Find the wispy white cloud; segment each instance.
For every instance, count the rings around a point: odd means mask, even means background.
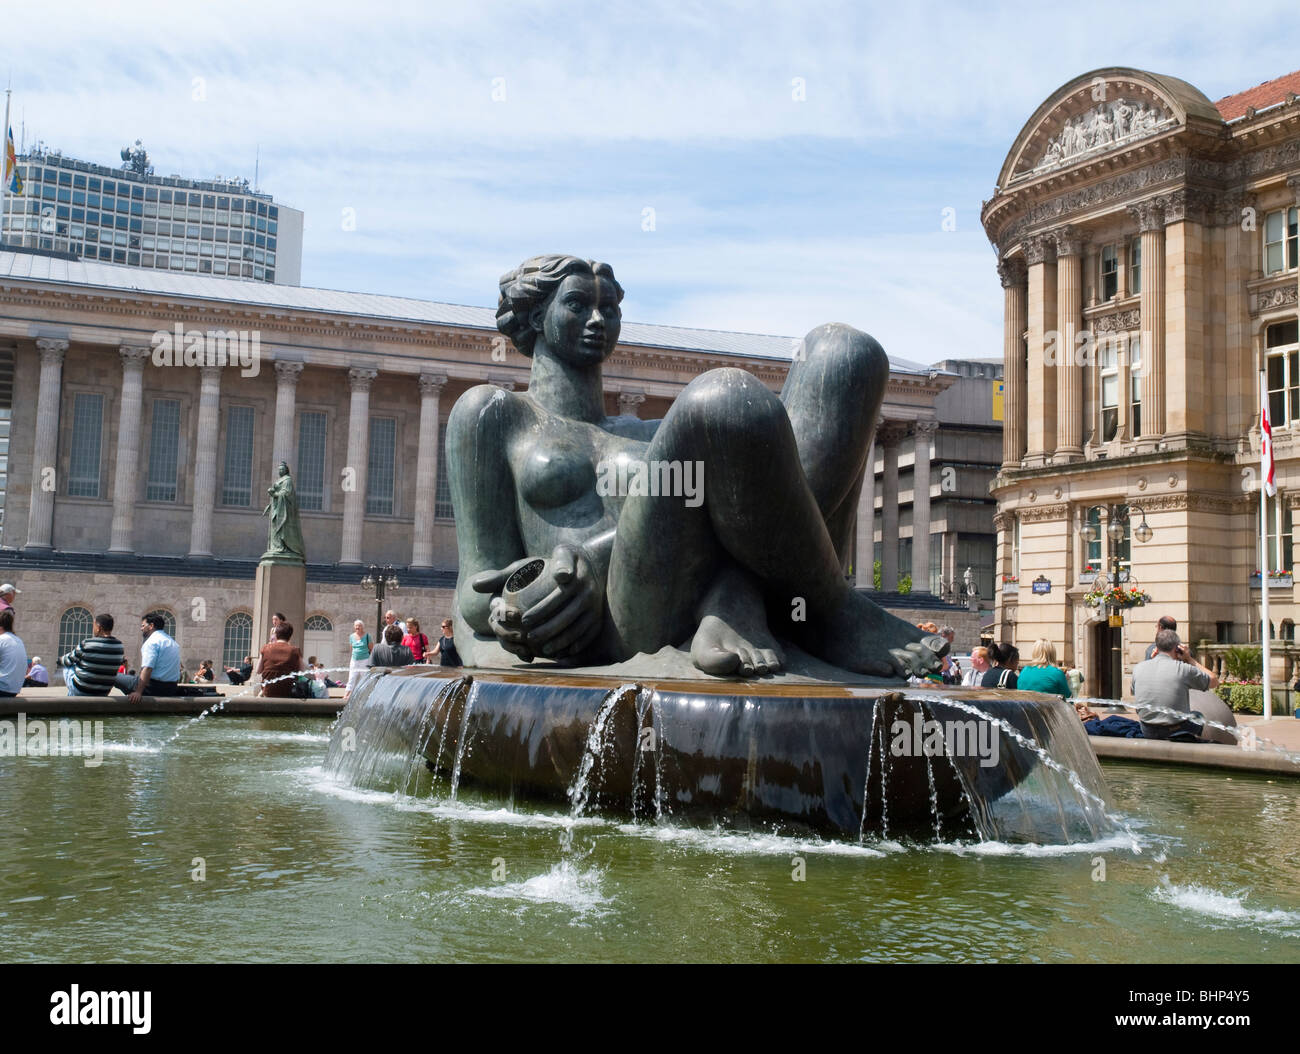
[[[796,334],[827,318],[856,319],[904,357],[999,354],[1000,297],[976,216],[1015,134],[1044,97],[1065,80],[1102,65],[1133,65],[1183,77],[1215,98],[1298,66],[1293,4],[1262,0],[1246,15],[1210,3],[1096,4],[1069,10],[1028,3],[871,5],[848,2],[610,3],[260,3],[107,5],[70,0],[53,9],[22,5],[5,13],[16,105],[29,134],[86,159],[112,162],[127,141],[142,136],[162,174],[248,176],[259,151],[261,187],[307,214],[303,282],[490,304],[498,274],[535,251],[570,251],[609,259],[628,280],[628,309],[646,320]],[[940,236],[939,212],[955,207],[959,231]],[[339,217],[346,206],[357,210],[356,230],[344,230]],[[655,209],[655,231],[642,230],[646,207]]]

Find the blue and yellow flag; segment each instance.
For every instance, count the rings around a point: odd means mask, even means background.
[[[21,194],[23,190],[23,184],[19,175],[13,134],[11,126],[7,130],[5,146],[4,175],[4,184],[8,191],[15,194]]]

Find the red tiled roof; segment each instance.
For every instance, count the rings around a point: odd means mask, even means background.
[[[1258,110],[1283,102],[1289,93],[1300,94],[1300,69],[1238,93],[1222,98],[1214,104],[1225,121],[1233,121],[1244,116],[1247,109],[1252,107]]]

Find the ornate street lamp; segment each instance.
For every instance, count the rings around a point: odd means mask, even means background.
[[[376,565],[371,565],[361,582],[361,586],[374,590],[374,596],[377,606],[377,623],[376,640],[382,640],[384,604],[388,588],[395,591],[399,588],[397,576],[391,565],[385,565],[382,569]]]
[[[1118,548],[1124,538],[1126,526],[1130,523],[1133,512],[1140,514],[1142,520],[1132,531],[1134,537],[1141,543],[1149,542],[1155,533],[1146,520],[1145,512],[1139,505],[1109,504],[1108,509],[1108,523],[1106,532],[1113,544],[1108,547],[1110,576],[1100,570],[1094,579],[1091,592],[1104,593],[1123,584],[1135,584],[1129,568],[1121,567]],[[1123,605],[1108,601],[1107,606],[1110,626],[1115,627],[1123,626]],[[1089,544],[1096,542],[1100,535],[1097,527],[1085,522],[1080,531],[1081,537]]]

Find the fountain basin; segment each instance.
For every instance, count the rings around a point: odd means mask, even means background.
[[[1109,830],[1101,772],[1072,708],[1058,698],[1031,693],[966,689],[904,689],[842,684],[768,684],[752,682],[617,678],[552,670],[466,670],[454,679],[439,670],[409,668],[367,678],[339,719],[324,767],[337,778],[374,789],[411,790],[421,767],[452,797],[462,785],[505,799],[567,800],[574,811],[749,828],[759,826],[853,839],[866,835],[941,839],[966,837],[1060,843],[1092,839]]]

